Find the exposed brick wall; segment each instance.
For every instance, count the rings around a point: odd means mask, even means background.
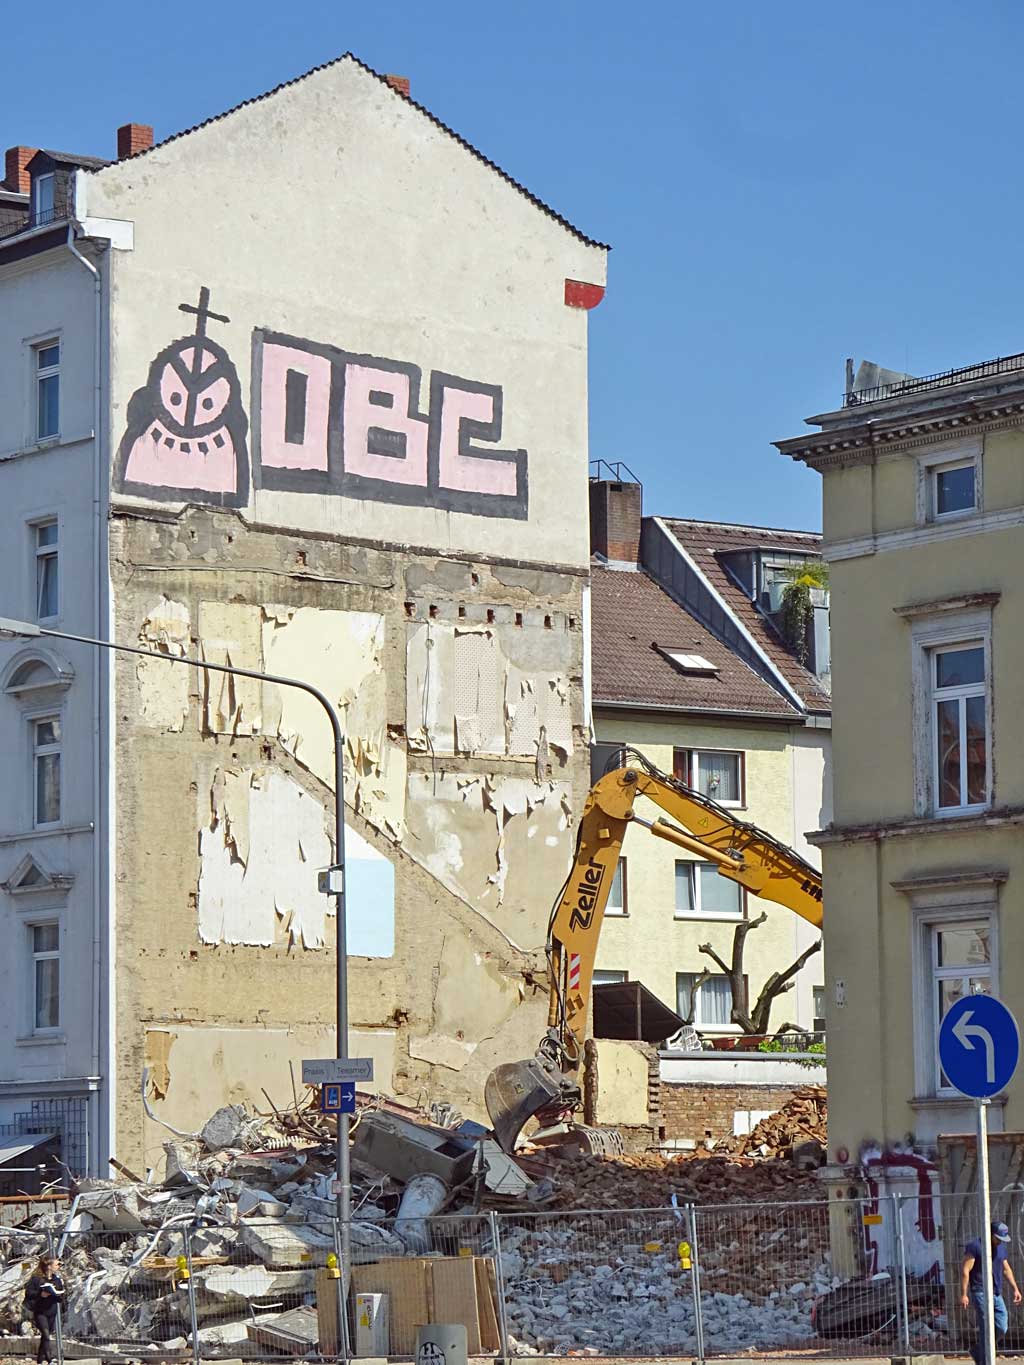
[[[662,1081],[660,1088],[661,1124],[666,1139],[691,1139],[701,1144],[709,1137],[716,1140],[733,1136],[735,1110],[777,1111],[792,1098],[795,1089],[769,1086],[737,1085],[673,1084]]]
[[[637,483],[592,480],[589,485],[591,549],[613,561],[636,562],[639,552],[642,506],[642,486]]]
[[[152,147],[154,139],[152,126],[133,123],[129,123],[117,128],[117,155],[119,161],[125,159]]]
[[[4,187],[9,190],[21,193],[28,193],[30,188],[30,179],[27,168],[28,161],[35,155],[37,148],[22,146],[16,146],[6,150],[5,157],[5,170]]]

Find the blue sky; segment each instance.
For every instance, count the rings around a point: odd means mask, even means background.
[[[45,13],[13,3],[6,14],[2,141],[113,155],[114,128],[125,121],[152,122],[159,139],[350,48],[376,69],[410,75],[415,96],[589,234],[612,244],[608,296],[591,316],[591,455],[626,461],[643,481],[647,512],[809,527],[820,525],[820,480],[773,452],[770,441],[799,433],[804,416],[838,405],[847,354],[920,374],[1024,349],[1019,241],[1024,230],[1018,89],[1024,45],[1024,6],[990,1],[833,4],[762,0],[727,4],[566,2],[349,4],[346,0],[211,0],[196,9],[95,0],[86,8],[60,0]]]

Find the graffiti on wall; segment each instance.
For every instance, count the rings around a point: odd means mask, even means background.
[[[242,404],[238,375],[225,350],[205,333],[210,320],[226,323],[230,319],[209,310],[209,288],[201,288],[197,306],[180,304],[180,311],[196,315],[194,334],[172,342],[153,359],[146,385],[135,392],[128,405],[126,429],[118,453],[115,480],[120,491],[165,500],[188,500],[236,508],[248,502],[249,467],[246,441],[248,424]]]
[[[333,346],[257,328],[252,337],[252,487],[413,505],[521,520],[528,516],[527,451],[502,449],[503,388],[436,370],[430,372],[425,410],[421,408],[423,376],[419,367],[405,362],[348,352]],[[198,306],[181,304],[181,310],[196,316],[195,334],[172,342],[153,360],[146,385],[132,396],[114,478],[119,491],[166,501],[193,501],[240,508],[249,502],[248,425],[236,372],[223,348],[206,335],[208,322],[230,320],[209,310],[209,289],[201,288]]]

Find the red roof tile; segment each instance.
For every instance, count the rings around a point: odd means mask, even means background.
[[[635,702],[639,705],[776,716],[783,720],[799,714],[794,706],[684,610],[644,571],[615,570],[594,565],[591,582],[593,702]],[[683,674],[657,647],[702,655],[719,670],[715,676]]]

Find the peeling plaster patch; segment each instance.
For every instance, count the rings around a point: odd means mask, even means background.
[[[521,975],[504,973],[490,955],[480,957],[466,933],[445,934],[437,970],[431,1033],[443,1039],[452,1039],[465,1048],[468,1039],[470,1052],[482,1042],[494,1036],[515,1013],[521,1002]]]
[[[153,1099],[162,1100],[166,1098],[171,1083],[170,1056],[176,1036],[168,1030],[148,1028],[145,1033],[145,1068],[148,1070]]]
[[[199,632],[202,656],[208,662],[261,671],[260,608],[248,604],[202,601],[199,612]],[[260,682],[253,680],[224,674],[204,673],[205,725],[209,733],[238,735],[259,733],[262,728]]]
[[[526,906],[537,906],[537,885],[557,887],[566,876],[571,849],[568,829],[572,814],[568,784],[508,777],[469,777],[453,773],[409,773],[406,811],[408,831],[402,847],[447,887],[498,928],[515,945],[543,943],[547,914],[546,905],[535,911],[536,923],[525,922]]]
[[[455,1071],[462,1071],[479,1044],[465,1042],[452,1037],[435,1034],[424,1038],[410,1038],[409,1043],[409,1055],[414,1059],[445,1067]]]
[[[404,749],[387,739],[386,682],[383,665],[385,620],[377,613],[267,606],[263,608],[262,639],[265,670],[302,679],[318,687],[339,710],[346,736],[345,756],[346,800],[376,828],[398,843],[404,831],[406,759]],[[296,689],[268,689],[265,725],[294,757],[332,789],[334,784],[333,738],[327,717],[316,699]]]
[[[333,861],[325,809],[291,779],[277,771],[218,769],[211,792],[212,814],[200,835],[199,931],[202,942],[269,946],[282,938],[306,948],[321,948],[324,943],[326,913],[333,913],[333,902],[317,890],[317,872]]]
[[[549,746],[566,758],[572,752],[573,738],[568,678],[569,636],[535,628],[505,625],[458,625],[440,620],[410,624],[407,637],[407,732],[411,749],[442,754],[472,753],[546,760]]]
[[[139,720],[142,725],[174,733],[182,732],[188,715],[189,699],[189,669],[169,667],[161,660],[140,658],[135,667],[139,686],[140,706]],[[191,640],[190,614],[186,605],[162,595],[159,600],[149,611],[139,631],[140,646],[174,657],[184,657],[189,651]]]

